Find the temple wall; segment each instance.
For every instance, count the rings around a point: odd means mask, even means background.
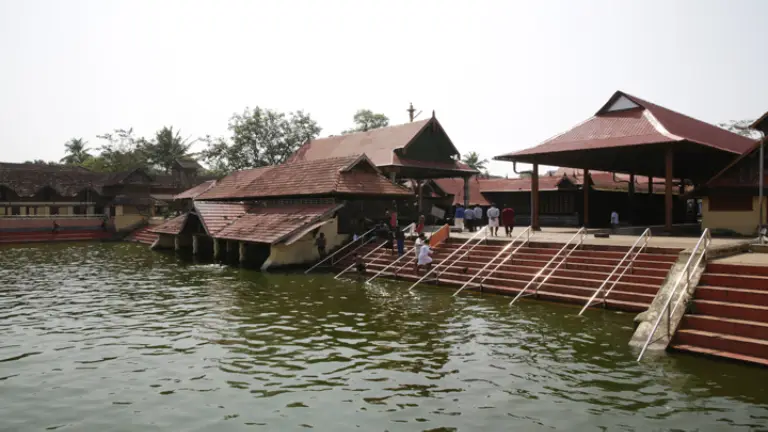
[[[147,219],[145,216],[138,214],[122,214],[114,216],[114,225],[116,231],[121,231],[125,229],[130,228],[135,225]]]
[[[275,267],[308,263],[319,260],[319,254],[315,245],[315,236],[310,232],[303,236],[301,239],[290,245],[280,244],[272,245],[269,257],[262,267],[264,269],[271,267]],[[338,218],[334,218],[331,222],[320,227],[317,236],[321,232],[325,234],[327,242],[326,250],[331,253],[340,246],[350,239],[350,234],[338,234]]]
[[[753,199],[752,211],[713,211],[709,210],[709,201],[707,197],[702,198],[702,229],[707,228],[711,230],[729,230],[744,235],[757,235],[757,230],[759,215],[758,197],[756,195]],[[765,225],[768,211],[764,211],[763,218],[763,222]]]

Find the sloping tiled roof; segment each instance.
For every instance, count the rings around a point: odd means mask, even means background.
[[[236,172],[222,179],[207,191],[199,195],[196,199],[201,200],[234,199],[250,199],[289,196],[309,196],[344,194],[401,196],[413,195],[408,189],[394,184],[377,172],[376,168],[363,156],[349,156],[343,157],[290,163]]]
[[[9,188],[22,197],[31,197],[45,187],[50,187],[63,197],[70,197],[75,196],[82,191],[87,189],[102,193],[102,187],[122,183],[133,171],[114,173],[97,173],[78,166],[29,164],[0,163],[0,184]]]
[[[194,207],[201,220],[208,235],[213,236],[225,227],[233,222],[246,213],[248,209],[248,205],[241,203],[219,203],[215,202],[195,201]]]
[[[208,190],[217,181],[213,180],[208,180],[174,196],[172,200],[194,199],[195,198],[202,193]]]
[[[464,180],[460,178],[444,178],[432,180],[446,193],[454,196],[453,205],[464,204]],[[488,206],[490,204],[481,192],[481,184],[476,177],[469,179],[469,199],[469,205],[475,205]]]
[[[148,229],[149,233],[150,232],[161,234],[167,234],[176,235],[180,234],[186,222],[188,214],[186,213],[169,220],[168,220],[162,224]]]
[[[631,146],[670,142],[687,141],[731,153],[740,154],[747,150],[754,142],[750,139],[723,129],[654,104],[622,92],[617,91],[600,111],[581,124],[534,147],[500,156],[499,158],[590,149]],[[605,109],[620,97],[626,97],[639,107],[616,111],[609,111]]]
[[[752,148],[743,154],[719,172],[704,184],[704,188],[728,188],[755,187],[759,187],[759,150],[762,141],[757,141]],[[768,185],[768,175],[764,174],[764,185]],[[746,166],[751,163],[752,167]],[[762,145],[768,145],[767,143]]]
[[[335,204],[326,204],[322,205],[289,205],[269,208],[259,207],[253,207],[245,214],[213,235],[216,238],[231,240],[272,244],[277,243],[308,224],[312,223],[327,215],[339,206]]]
[[[365,154],[376,166],[384,166],[393,164],[394,150],[405,147],[432,119],[427,119],[403,124],[374,129],[368,131],[335,136],[311,140],[306,143],[290,157],[289,162],[313,160]]]
[[[480,189],[482,193],[501,192],[530,191],[532,186],[532,181],[530,177],[523,178],[503,179],[480,179]],[[539,176],[539,191],[549,191],[558,190],[558,186],[563,180],[563,176],[552,175],[554,176]]]

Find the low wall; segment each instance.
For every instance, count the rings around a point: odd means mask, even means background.
[[[52,231],[54,220],[59,226],[59,231],[76,230],[100,230],[103,218],[75,218],[69,217],[65,218],[47,217],[43,218],[37,217],[24,218],[14,217],[9,218],[0,218],[0,232]]]
[[[308,233],[291,245],[279,244],[271,246],[270,255],[268,259],[262,264],[262,269],[301,264],[311,263],[320,259],[315,243],[316,237],[312,233]],[[331,251],[345,243],[350,239],[351,235],[338,233],[338,218],[334,218],[331,222],[321,226],[317,234],[324,233],[327,240],[326,250]]]
[[[137,214],[122,214],[114,217],[114,229],[119,232],[128,229],[132,228],[139,224],[147,219],[145,216]]]
[[[757,234],[757,230],[759,218],[759,210],[758,197],[754,197],[751,211],[710,211],[708,198],[702,198],[702,228],[708,228],[711,230],[723,230],[732,231],[739,234],[750,236]],[[768,216],[768,211],[764,215],[763,224]]]

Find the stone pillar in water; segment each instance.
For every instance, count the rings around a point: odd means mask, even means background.
[[[193,255],[198,255],[199,251],[199,237],[195,235],[192,238],[192,247]]]
[[[219,239],[214,238],[213,241],[213,253],[214,259],[220,259],[221,251],[220,243]]]
[[[174,247],[175,251],[179,251],[181,248],[181,244],[180,235],[179,237],[178,235],[174,237]]]
[[[242,263],[246,261],[246,243],[240,240],[239,245],[239,262]]]

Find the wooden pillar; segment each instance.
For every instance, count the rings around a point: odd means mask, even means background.
[[[628,193],[628,212],[627,219],[631,225],[635,225],[635,175],[631,173],[629,178]]]
[[[589,227],[589,193],[590,189],[589,180],[589,170],[584,168],[583,175],[583,205],[584,209],[583,224],[584,227]]]
[[[464,177],[464,205],[465,209],[469,209],[470,197],[470,189],[469,184],[470,178],[468,177]]]
[[[221,255],[221,249],[220,240],[214,237],[213,242],[213,253],[214,259],[220,259]]]
[[[531,225],[532,229],[536,231],[540,231],[539,216],[539,167],[537,163],[534,163],[531,176]]]
[[[193,255],[198,255],[199,251],[199,237],[195,235],[193,235],[192,238],[192,247]]]
[[[419,180],[417,181],[418,197],[418,214],[420,215],[422,214],[423,204],[423,181]]]
[[[174,247],[175,251],[180,251],[181,247],[181,243],[179,235],[176,235],[174,238]]]
[[[247,257],[246,254],[246,243],[240,240],[239,245],[239,252],[238,250],[239,262],[241,263],[245,262]]]
[[[672,232],[673,212],[673,152],[671,148],[668,148],[665,157],[665,231]]]

